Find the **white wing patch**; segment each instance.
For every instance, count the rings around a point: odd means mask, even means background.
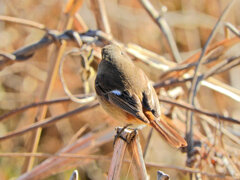
[[[112,90],[111,93],[116,94],[114,95],[120,96],[122,94],[121,91],[117,90]]]

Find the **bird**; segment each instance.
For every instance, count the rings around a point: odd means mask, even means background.
[[[146,126],[151,126],[160,134],[162,138],[172,146],[178,148],[187,146],[185,139],[179,135],[180,134],[166,123],[161,117],[161,109],[157,94],[151,82],[143,70],[136,66],[127,54],[118,46],[114,44],[110,44],[102,47],[102,59],[98,66],[95,82],[95,89],[98,101],[106,112],[110,114],[115,119],[119,121],[121,125],[135,129],[140,129]]]

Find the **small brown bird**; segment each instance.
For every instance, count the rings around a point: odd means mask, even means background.
[[[148,78],[142,70],[134,65],[132,61],[118,46],[114,45],[106,45],[102,50],[102,60],[99,65],[97,75],[95,82],[95,88],[97,95],[99,101],[103,108],[112,116],[121,122],[123,126],[128,125],[131,127],[139,129],[145,125],[149,125],[156,129],[163,138],[171,145],[176,148],[183,147],[187,145],[186,141],[172,128],[165,122],[160,118],[161,113],[159,101],[156,93],[151,83]]]

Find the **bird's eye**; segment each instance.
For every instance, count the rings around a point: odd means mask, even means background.
[[[123,54],[122,50],[120,54],[123,55]]]

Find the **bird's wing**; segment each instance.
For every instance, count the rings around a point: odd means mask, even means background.
[[[186,141],[179,135],[177,131],[176,131],[165,122],[163,117],[165,117],[164,115],[160,117],[160,107],[158,98],[155,91],[149,81],[148,87],[146,87],[144,88],[142,104],[143,104],[143,112],[148,118],[150,122],[150,125],[155,128],[166,141],[174,147],[179,148],[179,147],[183,147],[187,145]]]
[[[150,82],[148,82],[142,94],[143,94],[142,104],[144,109],[147,111],[151,111],[151,113],[156,117],[154,118],[159,118],[161,113],[160,108],[160,106],[158,98],[156,93]]]
[[[130,94],[128,91],[124,90],[124,91],[116,89],[112,90],[108,89],[104,89],[100,82],[96,81],[95,84],[96,93],[107,101],[119,107],[125,111],[126,112],[132,115],[142,121],[146,123],[149,123],[149,121],[142,111],[142,104],[140,100],[137,95],[133,94]]]

